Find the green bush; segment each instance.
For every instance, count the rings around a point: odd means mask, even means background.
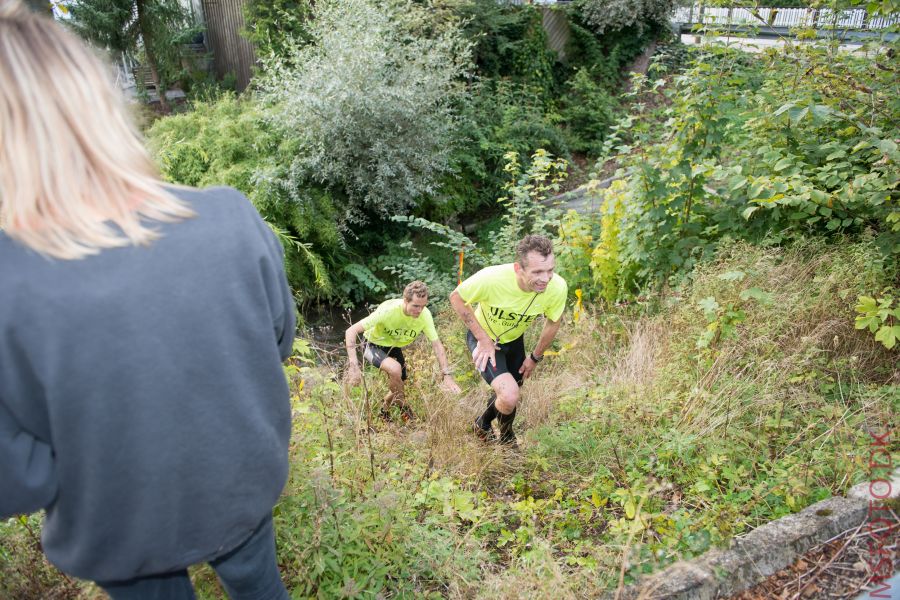
[[[441,175],[448,173],[455,123],[451,110],[453,99],[464,92],[456,82],[468,60],[468,47],[453,27],[427,37],[420,32],[428,15],[413,3],[376,3],[371,0],[333,0],[317,3],[309,31],[312,43],[292,49],[286,58],[274,57],[265,61],[262,77],[258,81],[264,101],[272,106],[269,122],[291,143],[293,158],[287,163],[281,184],[304,196],[306,188],[323,188],[340,201],[342,223],[361,224],[374,217],[385,218],[395,214],[405,214],[436,191]]]
[[[465,251],[469,274],[486,265],[513,261],[517,242],[526,235],[532,233],[553,234],[560,226],[560,210],[547,205],[549,198],[558,193],[561,185],[567,175],[567,163],[564,159],[556,158],[543,149],[537,149],[525,167],[520,162],[516,151],[508,151],[504,157],[504,171],[506,180],[503,186],[504,195],[497,200],[502,209],[497,228],[489,232],[485,239],[476,244],[471,239],[447,226],[424,219],[395,216],[394,220],[437,235],[429,244],[445,251],[442,256],[454,255],[461,250]],[[424,255],[407,242],[401,246],[408,253],[389,268],[391,272],[412,278],[418,271],[430,286],[447,294],[455,287],[457,272],[442,268],[442,264]]]
[[[399,482],[379,491],[371,490],[360,496],[336,487],[322,471],[304,473],[302,464],[294,463],[292,479],[285,494],[275,510],[275,526],[282,558],[282,578],[295,596],[328,598],[390,595],[398,597],[426,596],[441,597],[440,590],[463,573],[470,577],[477,577],[482,554],[474,544],[467,544],[467,553],[456,552],[462,541],[448,526],[449,519],[433,513],[421,522],[416,518],[417,508],[411,501],[412,491],[402,489]]]
[[[441,219],[461,213],[470,213],[491,205],[502,194],[504,155],[509,149],[518,152],[520,161],[525,162],[539,147],[566,158],[572,151],[597,155],[619,104],[615,98],[622,84],[621,69],[641,52],[651,40],[660,35],[660,28],[651,24],[641,30],[633,26],[599,36],[589,29],[578,9],[566,9],[570,35],[563,63],[546,47],[546,34],[541,26],[541,12],[531,6],[514,6],[486,0],[477,0],[458,9],[465,26],[462,31],[472,43],[477,76],[471,81],[469,99],[455,107],[460,119],[459,134],[461,141],[453,156],[454,174],[445,178],[442,185],[447,204],[426,203],[424,217]]]
[[[605,32],[600,36],[591,29],[577,5],[568,8],[570,37],[565,52],[565,69],[562,74],[567,78],[581,69],[587,69],[596,80],[606,86],[611,90],[623,80],[621,69],[637,57],[654,40],[665,37],[667,28],[650,22],[643,27],[631,26]]]
[[[166,179],[175,183],[201,188],[216,185],[229,185],[245,193],[285,242],[287,270],[292,287],[301,302],[329,296],[334,292],[332,281],[334,272],[343,262],[343,252],[337,226],[337,211],[330,195],[323,189],[305,189],[302,194],[283,184],[285,166],[292,155],[290,142],[266,122],[264,109],[250,97],[239,99],[227,94],[212,103],[198,103],[193,111],[158,120],[148,131],[149,144]]]
[[[284,57],[288,55],[294,45],[308,43],[310,39],[307,29],[310,16],[312,12],[312,6],[309,0],[250,0],[243,5],[246,27],[245,36],[256,48],[258,55]]]
[[[659,119],[626,117],[611,140],[627,182],[618,237],[600,243],[615,245],[616,266],[603,262],[606,271],[614,267],[621,293],[628,297],[646,286],[679,282],[698,261],[711,257],[721,239],[736,238],[774,245],[811,236],[872,236],[886,255],[896,255],[900,246],[900,210],[897,205],[898,170],[897,127],[900,104],[892,90],[891,75],[873,67],[871,58],[832,53],[825,48],[809,47],[752,58],[739,51],[721,49],[699,54],[667,94],[669,105]]]
[[[610,127],[614,123],[618,106],[618,102],[608,89],[595,81],[587,69],[580,69],[567,83],[567,93],[561,101],[560,115],[565,127],[569,147],[574,151],[596,156],[600,153],[603,141]]]
[[[483,79],[472,84],[468,98],[459,104],[459,126],[456,132],[460,140],[452,158],[455,173],[445,178],[443,184],[444,195],[449,198],[447,205],[441,209],[428,213],[429,217],[440,218],[460,213],[471,213],[495,205],[496,200],[503,195],[503,187],[507,177],[504,171],[506,152],[513,151],[517,153],[521,162],[541,147],[556,155],[567,156],[570,150],[559,124],[560,116],[544,104],[539,91],[520,83],[502,79]]]
[[[584,17],[585,22],[589,24],[597,33],[602,34],[608,31],[614,31],[630,27],[636,27],[640,33],[643,28],[653,24],[665,24],[670,14],[674,9],[676,0],[578,0],[577,5]]]
[[[473,63],[480,77],[491,79],[508,78],[540,88],[542,93],[550,93],[553,82],[553,70],[556,58],[553,52],[548,49],[546,33],[542,26],[541,12],[534,6],[519,6],[488,0],[475,0],[462,4],[457,11],[463,24],[462,34],[473,44],[472,53]]]

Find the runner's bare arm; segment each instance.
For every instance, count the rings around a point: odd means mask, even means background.
[[[478,322],[476,318],[473,310],[463,299],[455,289],[450,296],[450,303],[454,310],[462,320],[466,326],[473,334],[478,341],[490,341],[490,338]]]
[[[489,361],[492,366],[496,366],[496,359],[495,357],[496,347],[494,343],[478,322],[472,309],[459,294],[455,289],[450,296],[450,302],[452,307],[478,342],[473,357],[476,368],[483,372],[486,367]]]
[[[356,349],[358,345],[357,340],[365,329],[360,321],[351,325],[345,332],[345,346],[348,357],[348,364],[347,377],[349,383],[355,385],[361,377]]]
[[[432,343],[433,349],[442,373],[441,384],[443,388],[454,393],[460,393],[461,390],[452,375],[451,371],[444,347],[440,340],[436,340]]]
[[[345,347],[347,352],[349,365],[358,364],[356,350],[359,336],[363,333],[364,329],[363,325],[360,321],[351,325],[345,332]]]
[[[540,358],[553,341],[561,326],[562,320],[561,317],[558,321],[552,321],[546,318],[537,343],[532,353],[537,357]]]
[[[536,367],[537,363],[530,358],[532,354],[539,358],[543,355],[544,351],[548,348],[555,337],[561,325],[561,319],[554,322],[546,318],[543,327],[537,343],[534,350],[527,356],[519,371],[526,380],[530,376]]]

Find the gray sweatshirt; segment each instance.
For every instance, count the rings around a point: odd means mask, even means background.
[[[0,518],[47,508],[42,542],[47,558],[64,572],[86,579],[112,581],[174,570],[221,555],[243,542],[275,504],[287,478],[290,423],[289,392],[281,365],[291,350],[295,325],[294,303],[284,275],[282,247],[248,200],[234,189],[175,190],[199,215],[173,224],[155,224],[164,236],[149,246],[109,249],[83,260],[53,260],[30,251],[0,232]]]

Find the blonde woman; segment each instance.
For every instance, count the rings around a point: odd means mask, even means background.
[[[289,394],[280,363],[290,354],[295,324],[293,302],[284,274],[281,246],[250,203],[236,191],[224,187],[200,191],[162,186],[102,62],[73,36],[47,18],[30,13],[16,2],[0,0],[0,480],[0,518],[46,509],[42,544],[48,559],[66,573],[98,582],[113,598],[194,598],[186,566],[211,562],[231,598],[287,598],[277,569],[271,511],[287,478],[290,425]]]

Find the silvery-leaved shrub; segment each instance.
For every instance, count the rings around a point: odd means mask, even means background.
[[[286,176],[294,179],[289,188],[324,187],[343,205],[346,221],[360,223],[372,215],[383,216],[408,213],[422,198],[435,193],[440,177],[448,172],[455,125],[451,104],[464,91],[458,82],[469,60],[469,48],[456,27],[429,28],[426,10],[408,1],[325,0],[316,4],[314,17],[308,28],[313,43],[295,46],[286,57],[274,57],[265,61],[259,84],[262,98],[273,106],[270,120],[290,138],[296,154]]]
[[[661,24],[666,22],[675,5],[675,0],[579,0],[578,6],[586,23],[596,32],[601,34],[607,31],[615,31],[628,27],[635,26],[639,33],[647,26],[651,24]]]

